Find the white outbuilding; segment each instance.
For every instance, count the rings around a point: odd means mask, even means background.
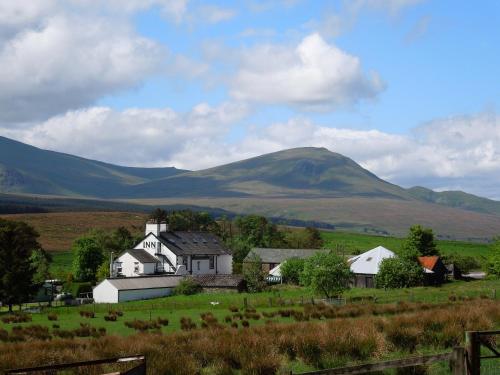
[[[374,287],[374,276],[379,273],[380,265],[383,260],[388,258],[392,258],[396,256],[394,252],[382,246],[379,246],[366,252],[351,258],[348,261],[351,271],[355,274],[354,287],[370,288]]]
[[[168,296],[183,278],[183,276],[166,275],[162,276],[143,276],[123,278],[109,278],[104,280],[94,287],[93,292],[93,298],[96,303],[114,303],[155,298]]]

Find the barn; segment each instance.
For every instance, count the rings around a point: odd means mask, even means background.
[[[171,294],[173,290],[183,278],[183,276],[165,275],[167,276],[143,276],[124,278],[109,278],[102,281],[94,287],[93,292],[94,303],[114,303],[155,298],[167,296]]]
[[[351,270],[355,276],[352,286],[364,288],[373,288],[375,285],[375,275],[378,274],[381,262],[385,259],[395,257],[395,254],[391,251],[382,246],[379,246],[366,252],[351,258],[348,261]]]

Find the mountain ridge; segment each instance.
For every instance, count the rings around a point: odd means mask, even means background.
[[[462,192],[438,192],[422,187],[404,188],[385,181],[347,157],[324,148],[304,147],[279,151],[198,171],[181,170],[174,167],[158,168],[144,168],[120,166],[63,153],[45,150],[0,136],[0,193],[63,196],[71,198],[93,198],[118,200],[208,198],[226,199],[234,198],[297,199],[324,198],[383,199],[425,203],[500,216],[500,202]]]

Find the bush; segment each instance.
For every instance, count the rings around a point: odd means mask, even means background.
[[[280,268],[281,276],[285,282],[295,284],[299,284],[300,276],[304,269],[305,260],[298,258],[290,258],[281,264]]]
[[[20,313],[14,313],[16,314],[11,314],[1,318],[2,322],[7,324],[12,323],[20,323],[31,322],[32,318],[30,314]]]
[[[244,265],[243,275],[247,285],[248,291],[252,293],[260,292],[264,290],[267,286],[266,279],[266,273],[262,269],[262,263],[260,258],[256,254],[252,254],[248,263]]]
[[[79,311],[79,313],[81,317],[90,318],[94,318],[95,316],[94,312],[90,311]]]
[[[191,278],[184,278],[178,285],[174,290],[174,294],[179,295],[193,295],[201,292],[202,288],[200,284],[195,281]]]
[[[51,321],[57,321],[58,319],[58,315],[54,313],[48,313],[47,316],[48,320]]]
[[[392,258],[387,258],[382,261],[380,265],[379,272],[375,278],[375,284],[377,288],[404,288],[418,286],[423,284],[424,276],[424,272],[421,266],[413,260],[400,257],[396,257]]]

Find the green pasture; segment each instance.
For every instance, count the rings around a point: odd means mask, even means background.
[[[397,253],[401,249],[404,239],[395,237],[371,235],[338,231],[322,231],[321,235],[325,243],[325,248],[338,249],[345,252],[345,254],[358,254],[366,251],[380,245],[385,247]],[[437,247],[442,255],[455,254],[477,257],[487,257],[492,253],[492,248],[491,244],[485,243],[479,243],[445,240],[437,240]]]
[[[15,325],[28,325],[37,324],[51,328],[55,323],[63,330],[79,328],[80,323],[87,323],[94,327],[105,327],[109,334],[128,335],[135,333],[134,329],[125,326],[124,322],[136,319],[148,321],[158,318],[169,319],[169,325],[161,329],[165,333],[180,330],[180,321],[182,317],[190,317],[199,327],[201,323],[200,314],[210,312],[218,319],[221,324],[228,325],[224,320],[226,316],[232,316],[229,306],[237,306],[242,312],[245,305],[255,308],[258,312],[273,311],[285,308],[299,308],[301,304],[310,302],[312,297],[318,300],[319,296],[314,296],[304,288],[284,286],[276,286],[269,291],[255,294],[245,293],[206,293],[190,296],[174,296],[150,300],[129,302],[114,304],[98,304],[70,307],[57,307],[45,308],[39,313],[32,313],[32,322]],[[480,281],[455,281],[447,283],[440,287],[422,287],[403,289],[389,290],[353,288],[345,293],[345,303],[366,303],[372,301],[379,303],[420,302],[434,303],[450,301],[450,299],[479,298],[500,298],[496,293],[496,289],[500,290],[500,280],[482,280]],[[251,326],[265,323],[267,319],[279,322],[292,322],[294,318],[283,318],[278,316],[270,319],[262,317],[258,320],[249,320]],[[110,322],[103,320],[110,310],[120,310],[124,315],[115,322]],[[85,318],[80,316],[80,311],[91,311],[95,312],[95,318]],[[47,313],[55,313],[58,317],[58,321],[49,321]],[[8,330],[14,325],[0,322],[0,327]],[[6,314],[5,309],[0,317]]]

